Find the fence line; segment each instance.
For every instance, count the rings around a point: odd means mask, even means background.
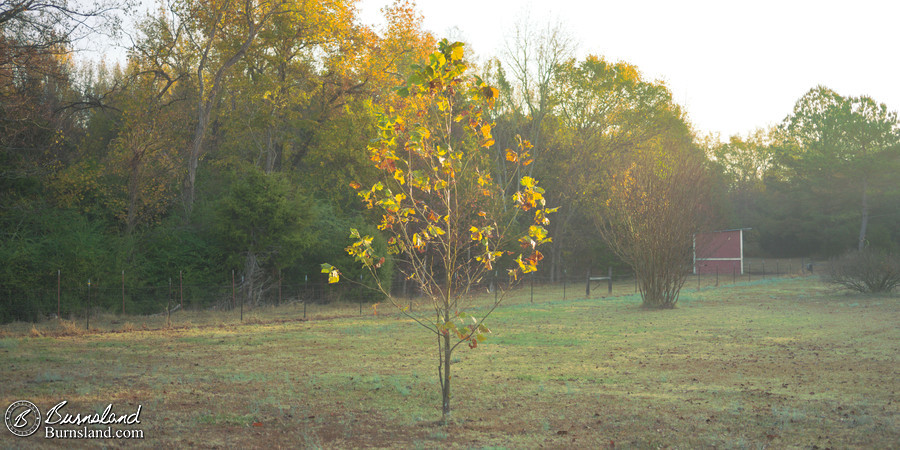
[[[164,313],[176,307],[183,310],[240,310],[242,319],[244,306],[249,308],[298,302],[304,304],[304,314],[307,304],[358,304],[358,313],[363,314],[363,304],[377,303],[381,299],[372,291],[345,283],[329,284],[324,280],[310,282],[309,276],[305,276],[302,282],[284,283],[281,277],[267,285],[256,298],[250,299],[247,290],[249,283],[239,284],[235,278],[230,284],[206,285],[185,283],[184,272],[180,271],[164,286],[135,286],[127,284],[127,273],[123,270],[119,279],[112,282],[96,281],[75,284],[57,270],[56,286],[33,289],[26,294],[0,287],[0,308],[33,307],[29,302],[37,304],[39,317],[84,317],[88,325],[90,316],[100,311],[136,315],[147,315]],[[528,300],[533,304],[535,288],[543,289],[548,286],[562,289],[562,300],[574,296],[570,292],[572,287],[585,286],[585,297],[591,298],[591,290],[606,285],[605,295],[638,294],[639,284],[633,273],[617,273],[611,267],[604,271],[594,271],[607,276],[592,277],[590,270],[563,271],[563,276],[552,278],[545,275],[529,274],[521,278],[517,290],[529,289]],[[785,260],[745,259],[743,276],[736,273],[707,275],[689,275],[684,288],[726,285],[730,276],[731,284],[763,278],[813,273],[814,263],[808,258]],[[393,292],[412,306],[416,299],[423,297],[414,284],[405,280],[395,280]],[[504,277],[496,275],[473,287],[479,292],[497,293],[497,284],[510,282]],[[51,309],[49,299],[55,300]],[[581,276],[571,275],[581,271]]]

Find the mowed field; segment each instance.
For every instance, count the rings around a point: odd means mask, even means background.
[[[312,320],[303,321],[299,305],[246,311],[243,324],[232,314],[204,319],[176,312],[168,329],[163,319],[123,319],[109,330],[59,337],[54,323],[5,326],[0,343],[0,406],[27,399],[44,411],[66,399],[68,413],[101,412],[110,403],[116,412],[131,413],[140,405],[143,441],[44,439],[42,431],[23,439],[0,428],[0,447],[78,446],[338,448],[369,447],[418,448],[548,448],[897,448],[900,444],[900,301],[897,296],[863,296],[832,290],[813,277],[770,280],[697,290],[687,284],[677,310],[644,311],[637,296],[573,298],[578,289],[570,285],[566,301],[556,288],[537,289],[533,305],[527,286],[494,313],[487,324],[494,334],[476,349],[460,346],[453,363],[453,424],[440,427],[440,397],[434,339],[416,324],[379,305],[377,317],[368,305],[360,316],[351,309],[319,310]]]

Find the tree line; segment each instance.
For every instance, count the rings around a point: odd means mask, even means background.
[[[376,280],[347,253],[350,228],[372,238],[371,247],[384,256],[391,245],[378,225],[384,219],[366,207],[352,186],[374,186],[384,175],[366,148],[382,134],[380,119],[404,102],[403,88],[439,45],[413,3],[398,0],[383,10],[385,24],[377,29],[360,23],[353,2],[340,0],[183,0],[161,3],[152,13],[138,18],[125,64],[91,64],[77,59],[76,43],[119,29],[124,5],[109,2],[74,10],[61,1],[11,0],[0,5],[0,255],[0,320],[34,320],[55,311],[55,302],[34,290],[53,283],[59,269],[71,280],[114,279],[125,269],[135,287],[163,285],[180,270],[193,285],[223,285],[223,274],[233,269],[243,276],[250,303],[261,303],[278,282],[300,284],[326,261],[342,268],[344,276],[374,286]],[[781,125],[724,141],[700,135],[663,82],[646,79],[634,65],[593,56],[575,58],[575,44],[561,26],[520,23],[512,30],[504,52],[466,64],[498,93],[482,116],[491,133],[483,163],[502,190],[497,198],[513,198],[523,177],[540,180],[548,205],[559,209],[546,227],[550,237],[538,274],[553,280],[596,266],[624,265],[647,271],[661,260],[641,260],[640,255],[655,254],[660,234],[684,235],[697,229],[752,227],[749,250],[768,256],[829,256],[864,247],[897,249],[900,244],[899,134],[896,113],[868,97],[844,97],[822,86],[807,92]],[[389,257],[380,268],[382,283],[402,272]],[[669,267],[684,259],[682,248],[662,265]],[[520,160],[522,140],[530,141],[527,160]],[[666,299],[666,286],[644,286]]]

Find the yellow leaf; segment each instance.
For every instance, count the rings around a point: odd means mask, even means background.
[[[393,178],[398,181],[398,183],[402,185],[405,184],[405,180],[404,173],[402,169],[397,168],[393,174]]]
[[[491,126],[490,124],[486,124],[482,126],[480,130],[482,134],[486,139],[490,139],[491,137]]]
[[[464,49],[462,45],[458,45],[454,46],[451,52],[451,59],[454,60],[459,60],[463,58],[464,54]]]

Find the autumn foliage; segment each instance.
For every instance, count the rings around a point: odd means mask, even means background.
[[[669,138],[657,140],[645,148],[637,149],[633,158],[609,178],[608,191],[602,219],[599,223],[602,235],[619,257],[634,269],[645,308],[673,308],[688,274],[692,251],[693,234],[706,228],[714,217],[709,201],[709,181],[702,153],[687,141]]]
[[[373,246],[373,237],[351,230],[353,243],[345,250],[377,279],[377,288],[394,306],[438,338],[439,368],[443,400],[443,421],[450,417],[450,355],[461,343],[473,349],[491,333],[484,322],[503,297],[484,315],[476,317],[465,312],[466,300],[475,285],[503,267],[512,283],[523,274],[534,272],[543,256],[538,247],[550,241],[546,227],[554,208],[547,208],[543,190],[533,177],[520,177],[513,194],[506,195],[513,187],[496,184],[488,151],[495,143],[486,113],[495,103],[499,92],[477,76],[469,75],[462,44],[443,40],[425,64],[413,66],[411,75],[397,91],[401,100],[379,116],[378,137],[368,147],[369,160],[383,175],[381,180],[367,187],[355,182],[351,184],[367,208],[379,218],[378,228],[388,236],[388,255],[377,254]],[[379,270],[386,258],[394,258],[407,278],[419,285],[430,303],[425,312],[415,314],[393,297],[379,278]],[[520,139],[517,148],[505,151],[510,168],[530,164],[529,143]],[[322,269],[332,283],[341,279],[340,269],[324,263]]]

